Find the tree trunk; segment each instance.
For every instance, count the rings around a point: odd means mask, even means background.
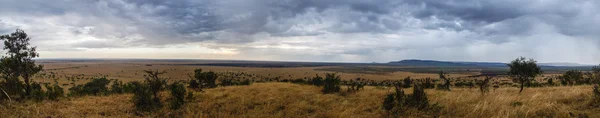
[[[29,76],[22,76],[24,77],[24,81],[26,85],[25,92],[26,92],[26,96],[29,96],[31,91],[30,80]]]
[[[520,93],[523,91],[524,85],[524,80],[521,80],[521,85],[519,94]]]

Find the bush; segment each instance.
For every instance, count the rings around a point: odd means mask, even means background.
[[[360,83],[360,78],[356,78],[358,79],[355,81],[353,81],[347,82],[347,87],[348,87],[347,91],[350,92],[354,92],[359,91],[359,90],[364,88],[365,84],[361,82]]]
[[[51,86],[47,84],[45,86],[47,90],[47,95],[48,99],[53,100],[59,100],[57,99],[64,96],[64,89],[61,87],[56,83]]]
[[[31,87],[30,91],[30,95],[28,95],[29,98],[39,101],[44,100],[42,99],[46,98],[46,94],[45,93],[42,89],[41,85],[38,83],[34,82],[32,83],[31,83],[30,87]]]
[[[583,73],[579,71],[575,70],[571,70],[564,73],[564,74],[560,76],[561,81],[565,81],[562,83],[570,85],[579,84],[577,85],[587,83],[582,81],[583,79]]]
[[[133,93],[135,88],[136,88],[136,84],[133,83],[135,82],[129,82],[127,83],[122,86],[124,94],[125,93]]]
[[[341,80],[339,76],[334,73],[327,73],[324,82],[324,87],[322,91],[322,92],[326,94],[338,92],[340,91],[340,86]]]
[[[148,74],[146,75],[145,76],[145,81],[148,86],[150,90],[153,94],[156,99],[158,99],[158,92],[159,92],[164,89],[164,88],[167,83],[167,79],[163,78],[160,78],[159,75],[163,74],[166,72],[150,71],[146,70],[144,71]]]
[[[594,85],[593,89],[594,97],[596,101],[600,102],[600,88],[598,84]]]
[[[406,97],[408,98],[406,102],[407,105],[416,108],[423,109],[428,107],[429,105],[429,101],[427,96],[422,86],[417,84],[415,84],[413,88],[413,94],[410,94]]]
[[[159,94],[158,93],[163,89],[166,84],[167,80],[163,78],[160,78],[159,75],[163,74],[166,72],[150,71],[146,70],[143,72],[146,72],[145,79],[144,83],[134,82],[132,84],[134,88],[133,91],[134,95],[132,99],[134,102],[135,106],[138,111],[153,111],[162,107],[162,105]]]
[[[141,111],[152,111],[157,109],[161,107],[162,105],[160,99],[155,99],[153,98],[153,94],[149,86],[145,84],[138,82],[132,82],[132,84],[134,87],[133,91],[134,95],[132,99],[132,100],[134,103],[136,110]]]
[[[403,87],[406,88],[410,88],[412,84],[412,81],[410,77],[411,76],[407,77],[403,80]]]
[[[428,77],[427,79],[426,77],[423,83],[423,87],[427,89],[435,88],[435,84],[433,83],[432,79]]]
[[[185,102],[184,97],[185,99],[186,90],[184,85],[177,82],[170,85],[170,91],[171,95],[170,106],[171,109],[177,109],[181,108],[182,104],[183,106]]]
[[[394,94],[390,93],[389,94],[388,93],[384,99],[383,106],[384,109],[388,111],[393,109],[395,107],[395,103]]]
[[[13,78],[7,77],[0,85],[2,85],[2,89],[10,96],[14,96],[19,95],[23,96],[24,92],[25,94],[24,87],[25,85],[17,78]]]
[[[323,78],[317,75],[317,76],[312,78],[310,82],[310,84],[317,86],[322,86],[323,84]]]
[[[108,93],[109,91],[107,87],[107,86],[110,82],[111,81],[105,78],[96,78],[91,81],[83,85],[78,85],[71,88],[69,88],[69,96],[73,96],[92,95],[104,95]]]
[[[398,109],[395,111],[400,111],[400,109],[407,107],[422,109],[428,108],[430,106],[428,98],[426,94],[422,85],[416,84],[414,85],[413,94],[411,94],[405,95],[400,84],[398,83],[396,84],[395,85],[395,93],[391,93],[387,95],[384,99],[383,106],[384,109],[390,111],[388,110]]]
[[[118,94],[125,93],[124,86],[125,86],[121,81],[115,80],[111,86],[111,90],[110,88],[111,93],[116,93]]]
[[[547,78],[547,83],[546,84],[550,86],[554,86],[554,82],[552,78]]]
[[[592,89],[593,96],[591,100],[588,104],[590,105],[588,106],[595,107],[600,107],[600,88],[598,84],[597,84],[593,86],[593,91]]]
[[[440,79],[444,80],[444,82],[443,86],[438,86],[439,89],[444,90],[450,91],[451,90],[450,88],[451,82],[450,78],[447,78],[444,72],[440,71],[442,72],[439,73]]]
[[[489,85],[490,87],[489,83],[492,78],[493,77],[488,77],[486,76],[484,80],[480,81],[478,84],[480,88],[480,92],[483,94],[487,93],[488,91],[489,93]]]
[[[189,88],[198,89],[200,86],[200,84],[198,83],[199,82],[194,79],[190,79],[189,82],[189,87],[188,85]]]
[[[194,71],[194,77],[197,81],[199,83],[199,87],[202,88],[215,88],[216,86],[216,81],[218,77],[218,75],[214,72],[211,71],[207,72],[202,72],[202,69],[197,69],[195,70]],[[224,81],[226,81],[225,79]]]

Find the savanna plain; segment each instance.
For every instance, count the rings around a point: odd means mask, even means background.
[[[475,69],[463,71],[459,68],[438,72],[440,67],[426,67],[433,72],[410,71],[417,67],[343,64],[327,65],[313,65],[291,64],[272,66],[283,62],[276,62],[188,60],[118,60],[38,60],[37,63],[44,65],[44,69],[31,80],[35,83],[46,86],[40,88],[40,92],[48,91],[44,97],[51,95],[52,85],[58,86],[60,95],[47,99],[21,99],[17,96],[11,96],[9,101],[4,96],[0,103],[0,117],[195,117],[371,117],[546,117],[600,117],[600,109],[598,88],[594,83],[599,73],[591,70],[573,71],[546,71],[531,81],[526,83],[524,90],[520,93],[520,84],[508,75],[487,75]],[[154,94],[134,88],[155,79],[164,82],[163,86]],[[145,99],[150,102],[139,102]]]

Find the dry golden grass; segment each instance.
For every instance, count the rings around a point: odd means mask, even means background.
[[[368,87],[356,93],[336,94],[322,94],[319,87],[286,83],[255,83],[249,86],[242,86],[220,87],[212,89],[206,89],[203,93],[195,91],[195,100],[188,102],[182,109],[174,111],[164,108],[156,112],[144,115],[144,117],[162,117],[166,116],[185,117],[308,117],[388,117],[387,113],[381,107],[384,95],[393,89],[382,87]],[[486,95],[481,95],[477,89],[456,88],[451,91],[442,91],[431,89],[426,90],[431,103],[439,103],[443,108],[440,113],[441,117],[569,117],[573,115],[585,114],[591,117],[600,117],[600,108],[587,107],[587,103],[591,96],[591,86],[575,86],[571,87],[526,88],[520,95],[517,88],[501,88],[491,91]],[[0,116],[7,117],[44,117],[48,116],[57,117],[138,117],[134,111],[133,105],[130,101],[131,94],[129,94],[95,97],[91,96],[65,99],[58,101],[33,102],[5,104],[0,105]],[[418,112],[411,110],[405,117],[433,117],[429,112]],[[169,95],[162,93],[165,98]],[[411,89],[406,90],[410,94]]]

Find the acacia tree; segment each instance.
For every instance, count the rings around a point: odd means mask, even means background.
[[[4,35],[0,36],[0,40],[4,40],[4,50],[7,50],[6,55],[3,55],[0,60],[0,72],[7,81],[18,81],[19,77],[23,78],[25,86],[25,95],[30,95],[31,91],[31,77],[42,70],[43,65],[36,65],[33,59],[40,55],[36,52],[36,46],[30,47],[30,38],[22,29],[17,29],[16,32],[12,33],[8,35]]]
[[[536,76],[541,74],[542,72],[539,66],[537,66],[536,61],[532,59],[526,60],[526,58],[524,57],[519,57],[508,64],[510,71],[508,72],[509,76],[513,78],[514,81],[518,81],[521,84],[520,89],[520,94],[523,90],[524,84],[527,82],[529,82],[535,78]]]

